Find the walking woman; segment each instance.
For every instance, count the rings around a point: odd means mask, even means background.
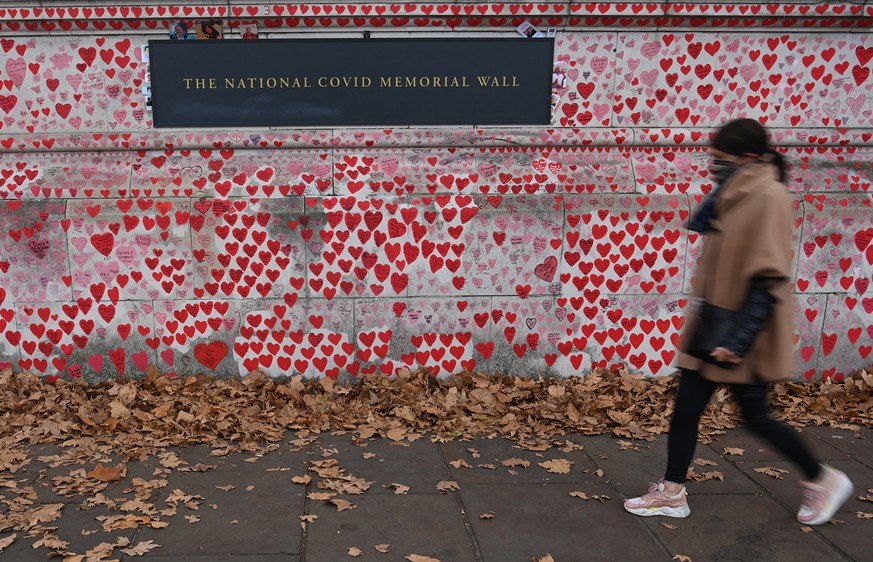
[[[668,437],[668,458],[665,476],[644,495],[624,501],[625,510],[640,516],[660,515],[683,518],[691,515],[684,483],[697,444],[699,420],[718,384],[728,384],[741,409],[745,425],[798,465],[804,474],[802,502],[796,519],[809,526],[827,523],[854,490],[845,473],[819,463],[796,431],[772,419],[768,412],[767,395],[772,382],[791,378],[794,360],[791,266],[792,258],[792,202],[783,184],[786,174],[783,156],[768,146],[768,136],[763,126],[753,119],[738,119],[723,125],[712,142],[710,170],[717,183],[688,224],[688,229],[704,235],[704,249],[692,284],[697,310],[689,314],[680,343],[679,367],[681,376]]]

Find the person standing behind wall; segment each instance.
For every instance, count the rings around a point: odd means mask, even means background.
[[[679,368],[681,375],[668,437],[668,458],[665,476],[642,496],[624,501],[625,510],[640,516],[661,515],[680,518],[691,515],[684,483],[697,444],[699,420],[718,384],[727,383],[741,408],[745,425],[799,466],[807,478],[801,483],[803,494],[797,520],[806,525],[826,524],[853,492],[853,484],[843,472],[817,462],[797,432],[770,417],[767,399],[770,383],[793,378],[794,361],[791,265],[792,255],[793,205],[785,187],[786,165],[783,156],[768,146],[768,133],[758,121],[738,118],[722,126],[712,142],[710,170],[717,184],[693,216],[687,228],[704,235],[704,248],[693,283],[693,294],[702,311],[705,303],[729,314],[729,328],[711,350],[691,355],[700,334],[717,332],[712,322],[700,322],[697,314],[690,314],[680,342]]]

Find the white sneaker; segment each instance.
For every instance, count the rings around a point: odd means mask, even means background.
[[[822,464],[822,473],[816,482],[801,482],[803,493],[802,503],[797,516],[798,521],[807,525],[819,525],[828,522],[851,495],[854,489],[853,483],[843,472]]]

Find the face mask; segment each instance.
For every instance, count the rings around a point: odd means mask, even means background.
[[[718,181],[722,181],[731,175],[738,165],[738,164],[732,161],[723,159],[713,159],[709,164],[709,169],[712,174]]]

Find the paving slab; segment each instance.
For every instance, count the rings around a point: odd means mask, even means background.
[[[547,554],[560,561],[605,560],[669,560],[670,556],[653,540],[649,532],[636,517],[623,510],[621,500],[611,487],[601,482],[593,481],[586,483],[520,484],[512,486],[496,486],[489,484],[462,485],[460,493],[485,562],[528,562],[535,557],[543,557]],[[601,501],[570,496],[573,491],[583,492],[590,497],[594,495],[609,496],[609,500]],[[494,512],[494,519],[480,519],[480,514]]]
[[[47,469],[49,465],[49,461],[39,459],[56,455],[60,455],[64,452],[63,448],[56,444],[41,444],[28,446],[24,449],[28,455],[29,461],[19,469],[15,471],[0,471],[1,475],[11,475],[16,476],[25,473],[33,474],[38,473],[42,470]]]
[[[873,469],[873,430],[866,428],[862,428],[858,431],[849,431],[827,428],[814,428],[818,431],[813,432],[816,438],[845,453],[851,457],[863,463],[869,468]]]
[[[453,441],[441,444],[442,451],[449,464],[449,469],[453,478],[460,483],[502,483],[511,484],[530,483],[575,482],[586,481],[596,467],[584,450],[562,452],[556,448],[541,452],[527,450],[508,440],[499,439],[468,441]],[[573,463],[568,474],[553,474],[539,464],[552,460],[566,459]],[[504,466],[502,462],[517,459],[530,463],[527,468],[520,465]],[[472,468],[467,468],[462,465],[455,467],[451,462],[464,460]]]
[[[310,447],[301,447],[282,442],[279,449],[262,454],[241,451],[219,456],[211,455],[216,448],[206,445],[196,445],[178,450],[177,455],[191,466],[199,464],[214,465],[218,471],[235,471],[245,466],[254,465],[265,469],[274,468],[291,468],[295,470],[305,470],[310,458]]]
[[[631,442],[640,450],[622,450],[619,441],[628,441],[609,436],[601,435],[585,438],[585,447],[588,454],[599,468],[603,469],[606,478],[626,497],[635,497],[645,492],[650,482],[656,482],[663,477],[667,460],[667,439],[664,435],[651,442],[639,440]],[[695,494],[758,493],[760,489],[728,461],[708,447],[698,444],[693,460],[702,459],[715,465],[701,466],[691,463],[698,474],[717,471],[723,474],[724,480],[712,479],[700,482],[688,480],[688,490]]]
[[[739,448],[744,450],[743,455],[724,455],[728,460],[745,461],[764,461],[789,460],[786,456],[766,441],[745,428],[740,428],[717,437],[715,441],[706,445],[722,456],[725,448]],[[805,428],[797,434],[808,446],[813,454],[821,460],[846,459],[850,458],[849,454],[839,449],[820,437],[824,428]],[[839,430],[827,430],[831,432],[838,431],[842,434],[852,435]]]
[[[155,478],[156,471],[166,473],[168,469],[162,468],[157,458],[150,457],[143,461],[137,461],[125,462],[121,456],[112,455],[107,457],[95,456],[93,460],[84,460],[78,464],[68,464],[56,466],[49,466],[44,463],[39,471],[34,473],[35,479],[32,485],[41,502],[48,503],[58,503],[79,504],[92,495],[91,490],[98,491],[111,498],[118,498],[124,496],[124,490],[130,487],[133,478],[143,478],[147,480]],[[82,489],[82,494],[63,495],[58,492],[58,485],[52,478],[69,477],[75,472],[84,470],[85,474],[95,469],[98,463],[102,464],[107,467],[115,467],[121,464],[125,464],[126,476],[119,481],[102,484],[95,481],[89,481],[92,485]],[[132,499],[132,494],[128,494],[124,499]]]
[[[340,511],[333,505],[326,502],[312,502],[309,512],[319,518],[308,525],[305,555],[306,562],[333,562],[350,559],[347,549],[355,547],[370,555],[370,559],[398,561],[411,554],[433,557],[445,562],[476,562],[474,551],[467,533],[460,505],[454,495],[412,494],[400,495],[370,494],[343,497],[356,505],[355,509]],[[387,555],[374,551],[374,545],[389,544],[391,549]]]
[[[352,435],[320,435],[313,444],[312,458],[319,461],[328,458],[336,459],[346,473],[373,482],[367,493],[393,493],[395,489],[388,487],[395,482],[410,487],[412,493],[439,493],[436,487],[437,483],[450,477],[438,445],[425,438],[410,442],[397,443],[388,439],[374,439],[364,441],[360,444],[352,443]]]
[[[304,513],[304,487],[290,483],[292,471],[270,471],[259,467],[248,466],[233,470],[181,473],[174,472],[169,477],[169,484],[159,493],[158,510],[170,507],[165,499],[175,490],[181,490],[184,494],[202,496],[195,511],[179,503],[176,515],[162,518],[170,525],[163,529],[143,529],[138,538],[142,540],[153,540],[162,546],[160,554],[178,556],[233,554],[299,554],[302,534],[299,517]],[[199,521],[190,523],[185,516],[199,516]],[[226,492],[216,487],[236,486]]]
[[[78,505],[64,505],[61,517],[55,521],[45,524],[46,527],[57,527],[53,534],[70,544],[66,550],[73,553],[82,554],[102,543],[113,543],[122,536],[134,542],[137,529],[127,529],[105,532],[102,527],[102,522],[95,519],[100,516],[118,515],[118,511],[111,511],[102,506],[91,509],[80,509]],[[26,533],[18,532],[15,542],[3,550],[0,559],[18,562],[45,562],[53,550],[45,547],[33,548],[34,544],[43,536],[25,537]],[[3,533],[0,538],[5,538],[10,533]],[[116,557],[120,557],[120,552],[116,551]],[[91,534],[84,535],[83,531]]]
[[[873,521],[859,518],[854,514],[847,513],[839,516],[840,523],[833,523],[815,527],[815,532],[820,534],[826,540],[831,543],[833,547],[841,551],[855,561],[870,560],[870,554],[873,550]]]
[[[122,558],[122,562],[136,562],[140,560],[153,560],[156,562],[302,562],[302,558],[296,554],[215,554],[203,556],[179,556],[175,555],[169,556],[154,554],[151,552],[156,552],[161,549],[157,549],[140,556],[126,556]]]
[[[747,474],[773,497],[795,511],[800,504],[801,496],[800,480],[805,478],[800,468],[790,462],[782,461],[760,462],[737,463],[737,467]],[[873,487],[873,475],[868,467],[855,460],[835,460],[828,463],[832,466],[845,472],[852,481],[856,490],[840,510],[840,512],[871,511],[871,502],[863,502],[857,499],[861,495],[870,495],[865,491]],[[755,471],[755,469],[769,467],[786,471],[780,479]]]
[[[643,518],[644,522],[673,555],[684,555],[693,560],[743,561],[764,560],[771,562],[786,562],[809,561],[823,562],[845,560],[843,556],[815,533],[805,533],[787,510],[771,499],[762,495],[735,495],[717,496],[696,496],[690,503],[692,515],[685,519],[655,517]],[[662,523],[673,525],[676,529],[664,527]]]

